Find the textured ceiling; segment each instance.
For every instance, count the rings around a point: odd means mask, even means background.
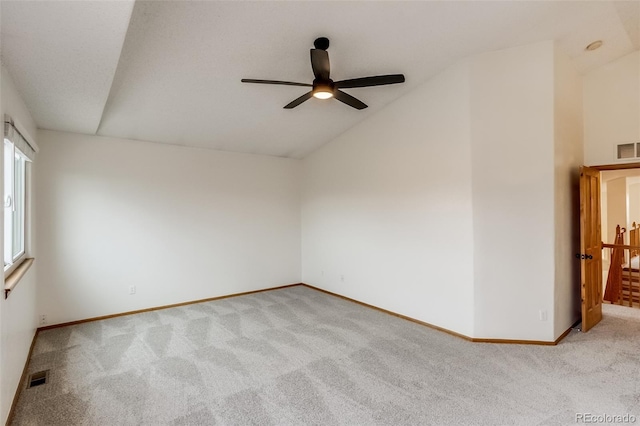
[[[402,2],[226,1],[102,1],[34,1],[1,1],[2,59],[40,128],[235,151],[300,158],[330,140],[395,99],[412,90],[459,59],[477,53],[552,39],[572,58],[583,73],[640,48],[640,7],[638,2],[541,1]],[[302,87],[241,84],[240,78],[274,79],[307,82],[313,79],[309,61],[309,50],[317,36],[327,36],[331,41],[329,52],[334,80],[381,74],[405,73],[406,84],[371,88],[345,89],[370,106],[360,112],[334,100],[324,101],[313,99],[290,111],[281,107],[305,92]],[[584,52],[585,45],[600,38],[605,45],[595,52]]]
[[[59,2],[1,1],[2,15],[1,25],[2,61],[9,71],[39,128],[66,130],[73,132],[93,134],[97,130],[116,70],[134,2],[130,1],[106,2],[74,1]]]

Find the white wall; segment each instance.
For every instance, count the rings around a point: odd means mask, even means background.
[[[467,335],[473,333],[473,260],[470,149],[468,127],[468,66],[461,64],[448,70],[359,124],[303,160],[302,239],[303,282]]]
[[[304,282],[473,337],[554,341],[556,314],[562,327],[574,309],[555,306],[570,299],[567,279],[573,273],[566,259],[556,262],[554,253],[571,247],[572,228],[556,237],[554,229],[573,218],[559,212],[572,202],[572,170],[581,160],[579,99],[559,103],[558,116],[569,121],[554,128],[556,56],[552,41],[479,55],[459,63],[334,140],[303,160],[302,259]],[[579,80],[567,63],[559,62],[560,78],[570,84],[561,94],[579,92]],[[540,311],[545,311],[548,319],[540,321]],[[556,162],[556,148],[562,156]],[[560,282],[556,301],[556,281]]]
[[[583,126],[582,77],[576,70],[569,57],[556,47],[554,56],[555,76],[554,86],[555,178],[555,263],[554,338],[559,337],[580,318],[581,312],[580,281],[580,264],[573,255],[580,252],[579,175],[584,156],[583,149]]]
[[[626,227],[627,221],[627,190],[626,177],[621,177],[607,181],[607,208],[608,232],[607,241],[610,245],[614,243],[616,235],[616,228],[618,224],[621,227]],[[625,243],[628,243],[628,235],[625,233]]]
[[[601,197],[600,201],[601,217],[601,236],[603,242],[608,243],[610,242],[608,235],[609,235],[608,224],[608,212],[607,208],[608,202],[608,189],[607,182],[602,178],[603,174],[601,171]],[[603,249],[603,259],[608,259],[607,251]],[[604,264],[603,267],[604,270]]]
[[[26,362],[29,349],[37,326],[36,303],[36,269],[38,258],[34,264],[5,301],[4,293],[0,297],[0,423],[5,424],[14,395],[19,385],[20,377]],[[35,124],[24,103],[17,92],[10,75],[3,66],[0,73],[1,86],[1,106],[0,117],[4,117],[4,113],[9,114],[20,127],[22,132],[28,133],[27,137],[33,141],[36,134]],[[29,236],[28,247],[30,254],[34,256],[35,229],[31,226]],[[32,177],[36,173],[38,165],[37,157],[31,168]],[[29,202],[34,202],[33,196],[29,196]],[[0,236],[4,230],[0,225]],[[0,254],[4,248],[0,244]]]
[[[640,185],[639,178],[627,178],[627,225],[628,229],[632,228],[633,223],[640,224]]]
[[[471,64],[471,119],[475,302],[475,336],[506,339],[553,340],[554,244],[554,49],[552,41],[532,45],[482,54],[473,58]],[[540,321],[539,310],[547,311],[548,321]]]
[[[637,51],[590,72],[584,78],[584,127],[585,165],[600,165],[627,162],[639,162],[640,158],[624,161],[616,160],[614,150],[616,145],[621,143],[640,142],[640,51]]]
[[[271,287],[300,282],[300,226],[299,161],[289,159],[222,152],[50,131],[40,131],[38,137],[40,149],[36,187],[39,234],[38,243],[38,314],[45,314],[51,324]],[[130,285],[136,285],[136,295],[129,295]]]

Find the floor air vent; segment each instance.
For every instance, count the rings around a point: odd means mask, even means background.
[[[34,387],[42,385],[47,383],[48,381],[49,370],[44,370],[46,371],[37,372],[30,375],[28,379],[28,384],[27,389]]]

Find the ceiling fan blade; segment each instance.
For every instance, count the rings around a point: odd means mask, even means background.
[[[361,110],[368,106],[356,98],[346,93],[339,90],[335,90],[334,95],[335,99],[344,103],[356,109]]]
[[[301,83],[293,82],[282,81],[268,80],[245,79],[242,79],[241,82],[246,83],[272,84],[277,85],[303,86],[304,87],[312,87],[312,84]]]
[[[283,107],[286,109],[291,109],[297,106],[306,101],[312,97],[312,91],[310,91],[291,102],[285,106]]]
[[[324,80],[328,80],[330,75],[330,64],[327,50],[315,49],[310,49],[311,56],[311,60],[312,68],[314,75],[316,79]]]
[[[348,88],[367,87],[393,84],[402,83],[406,80],[403,74],[393,74],[391,75],[385,75],[366,77],[352,79],[335,82],[335,88]]]

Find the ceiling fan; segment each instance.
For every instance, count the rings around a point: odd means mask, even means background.
[[[329,40],[325,37],[320,37],[314,41],[314,49],[310,49],[311,62],[312,68],[315,78],[312,84],[272,80],[242,79],[241,81],[245,83],[254,83],[310,87],[313,89],[283,107],[286,109],[291,109],[313,97],[320,99],[325,99],[334,98],[352,107],[361,110],[368,106],[356,98],[339,89],[366,87],[403,83],[405,80],[404,74],[397,74],[374,76],[351,79],[334,82],[330,77],[330,64],[327,50],[329,46]]]

